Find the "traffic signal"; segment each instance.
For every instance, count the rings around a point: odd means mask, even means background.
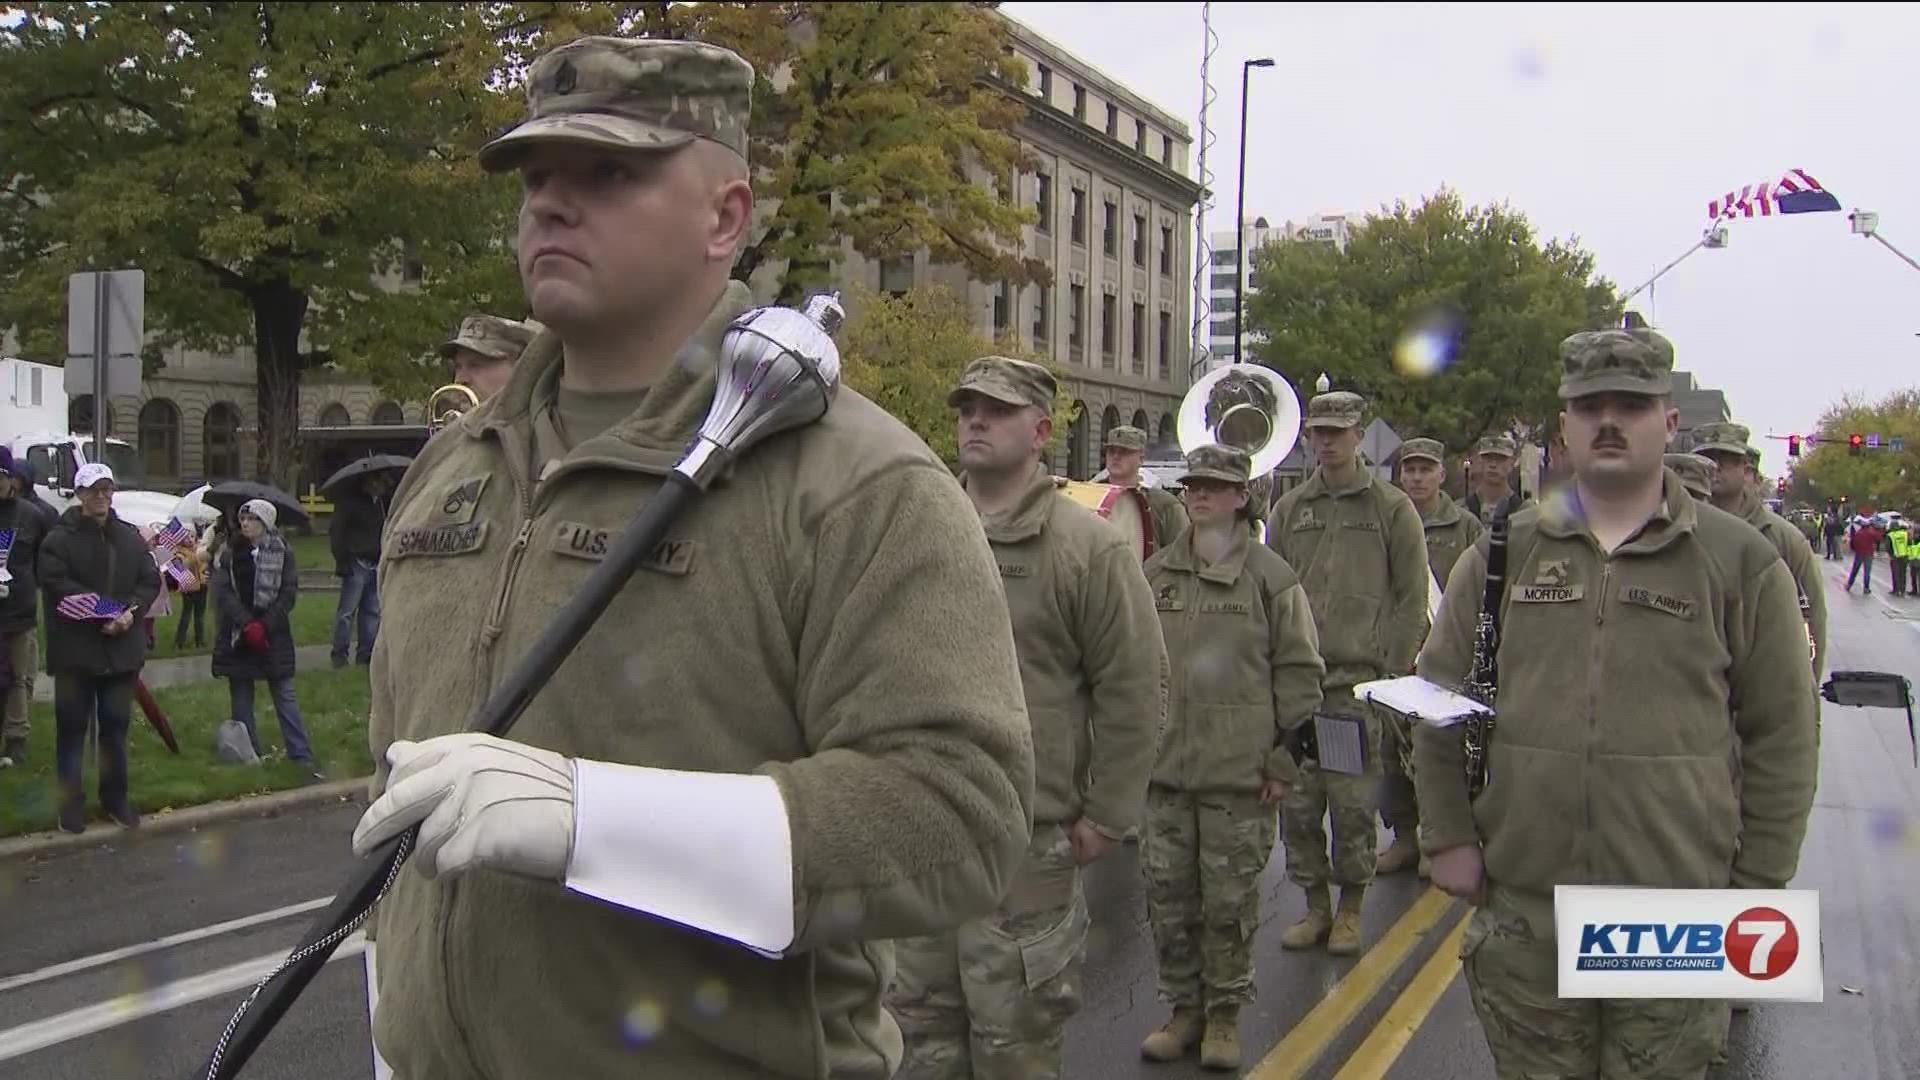
[[[1787,480],[1783,477],[1777,480],[1776,489],[1778,495],[1784,497],[1787,491]]]
[[[1787,441],[1787,450],[1789,458],[1796,458],[1800,456],[1801,446],[1801,437],[1796,434],[1789,434]]]
[[[1853,433],[1848,436],[1849,452],[1852,456],[1861,454],[1863,445],[1863,436],[1858,433]]]

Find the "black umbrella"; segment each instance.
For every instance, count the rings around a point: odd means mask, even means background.
[[[213,485],[202,497],[203,504],[213,507],[234,518],[241,504],[252,499],[262,499],[277,507],[277,527],[283,528],[292,524],[304,525],[310,522],[309,514],[294,497],[273,486],[249,481],[235,480]]]
[[[355,461],[339,469],[320,485],[320,491],[325,492],[343,482],[353,478],[390,470],[405,471],[412,463],[413,459],[409,456],[390,454],[375,454]]]

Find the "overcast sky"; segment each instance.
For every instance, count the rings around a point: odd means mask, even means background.
[[[1644,281],[1700,238],[1710,197],[1800,167],[1838,196],[1843,212],[1735,220],[1727,249],[1698,251],[1632,303],[1675,342],[1679,367],[1726,392],[1735,418],[1752,426],[1770,475],[1785,465],[1785,442],[1761,436],[1808,430],[1826,405],[1848,392],[1876,397],[1920,380],[1920,274],[1873,240],[1849,234],[1846,210],[1878,210],[1885,239],[1920,260],[1920,141],[1911,137],[1911,106],[1920,99],[1920,67],[1912,58],[1920,11],[1896,5],[1380,5],[1215,3],[1211,170],[1216,180],[1208,231],[1231,230],[1238,154],[1241,61],[1270,55],[1277,66],[1251,72],[1247,215],[1279,221],[1326,210],[1366,211],[1452,185],[1472,204],[1507,200],[1549,238],[1577,236],[1622,293]],[[1178,117],[1198,134],[1202,32],[1198,3],[1013,3],[1002,8]]]

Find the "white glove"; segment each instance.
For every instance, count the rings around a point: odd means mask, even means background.
[[[566,875],[573,841],[575,788],[573,760],[557,753],[479,733],[458,733],[417,742],[399,741],[389,747],[386,758],[392,769],[387,789],[360,818],[351,845],[360,857],[419,822],[421,827],[412,861],[428,878],[456,874],[478,867],[558,882]]]

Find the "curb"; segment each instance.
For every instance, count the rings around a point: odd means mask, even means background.
[[[168,813],[143,815],[139,829],[131,832],[111,823],[92,823],[83,834],[70,834],[58,831],[33,833],[0,840],[0,860],[31,859],[105,845],[124,840],[136,843],[147,837],[185,831],[250,817],[269,816],[326,802],[364,800],[373,777],[369,776],[189,807]]]

